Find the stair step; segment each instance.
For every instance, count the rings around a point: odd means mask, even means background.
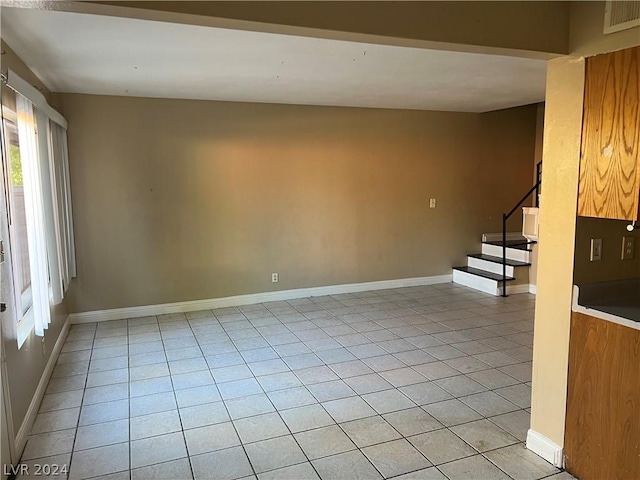
[[[471,267],[465,266],[455,267],[453,269],[484,278],[497,281],[502,281],[503,277],[502,275]],[[506,277],[505,281],[512,281],[516,279],[513,277]]]
[[[494,263],[502,264],[503,258],[485,254],[469,254],[468,257],[476,258],[479,259]],[[506,265],[514,267],[520,267],[531,266],[531,263],[514,260],[506,258]]]
[[[516,261],[528,263],[530,260],[531,250],[525,245],[520,245],[515,247],[509,246],[506,249],[506,255],[508,259]],[[483,242],[481,252],[482,254],[500,258],[502,258],[503,252],[503,248],[500,242]]]
[[[530,245],[538,243],[534,241],[512,240],[506,240],[506,247],[520,250],[531,251]],[[487,244],[502,247],[504,243],[500,240],[498,241],[491,241],[481,242]]]

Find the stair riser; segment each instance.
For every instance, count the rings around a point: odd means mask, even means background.
[[[500,296],[502,293],[501,282],[476,276],[462,271],[453,270],[453,283],[466,286],[495,296]],[[507,294],[517,294],[529,292],[529,285],[525,284],[511,285],[507,284]]]
[[[494,280],[489,279],[457,270],[453,270],[453,282],[462,285],[493,295],[498,295],[498,282]]]
[[[503,237],[502,231],[495,233],[486,233],[482,235],[482,242],[501,242]],[[507,240],[515,240],[526,241],[527,238],[523,237],[521,230],[517,232],[507,232],[506,237]]]
[[[471,267],[502,275],[503,271],[502,269],[502,265],[497,263],[484,260],[472,257],[467,257],[467,265]],[[515,277],[514,272],[515,270],[513,266],[506,265],[506,275],[511,277]]]
[[[529,262],[530,251],[513,248],[506,248],[506,254],[508,259],[525,262]],[[486,244],[482,244],[482,253],[485,254],[500,257],[502,257],[502,247],[497,245]]]

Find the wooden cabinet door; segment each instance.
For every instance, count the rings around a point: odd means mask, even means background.
[[[565,469],[581,480],[638,480],[640,476],[640,331],[573,311],[571,320],[565,436]]]
[[[638,217],[640,189],[640,46],[589,58],[586,62],[586,71],[578,207],[578,215],[584,216],[635,221]]]

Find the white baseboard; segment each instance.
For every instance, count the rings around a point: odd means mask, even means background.
[[[531,293],[531,285],[529,284],[519,284],[517,285],[507,285],[507,294],[514,294]]]
[[[65,341],[71,324],[70,317],[68,316],[63,326],[42,374],[36,390],[32,398],[28,409],[24,419],[16,436],[15,445],[17,456],[21,457],[44,395],[54,368],[57,362],[61,350]]]
[[[534,295],[537,294],[537,285],[531,284],[529,284],[529,293],[534,294]]]
[[[420,286],[443,283],[448,283],[452,281],[452,275],[441,275],[437,276],[420,277],[360,283],[305,288],[259,293],[201,300],[122,308],[75,313],[70,315],[71,323],[81,323],[96,322],[165,314],[170,313],[177,313],[244,305],[317,296],[329,295],[414,286]]]
[[[529,428],[527,435],[526,444],[527,448],[558,468],[563,468],[564,464],[563,447],[558,445],[545,436]]]

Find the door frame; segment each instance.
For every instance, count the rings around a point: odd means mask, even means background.
[[[16,449],[16,434],[11,404],[6,358],[5,337],[7,324],[15,325],[15,318],[4,318],[15,315],[15,308],[13,308],[13,300],[8,298],[0,298],[7,306],[6,310],[0,314],[0,401],[1,405],[0,420],[3,424],[0,428],[5,428],[8,439],[9,456],[7,460],[14,466],[19,460]],[[0,104],[2,110],[0,130],[0,139],[2,151],[2,156],[0,163],[0,240],[2,244],[4,257],[0,265],[0,269],[7,269],[9,279],[13,280],[13,275],[11,269],[11,248],[9,238],[8,201],[6,194],[6,147],[3,121],[8,108]],[[0,273],[0,295],[4,294],[2,287],[2,276]],[[4,464],[2,470],[2,478],[4,478]]]

